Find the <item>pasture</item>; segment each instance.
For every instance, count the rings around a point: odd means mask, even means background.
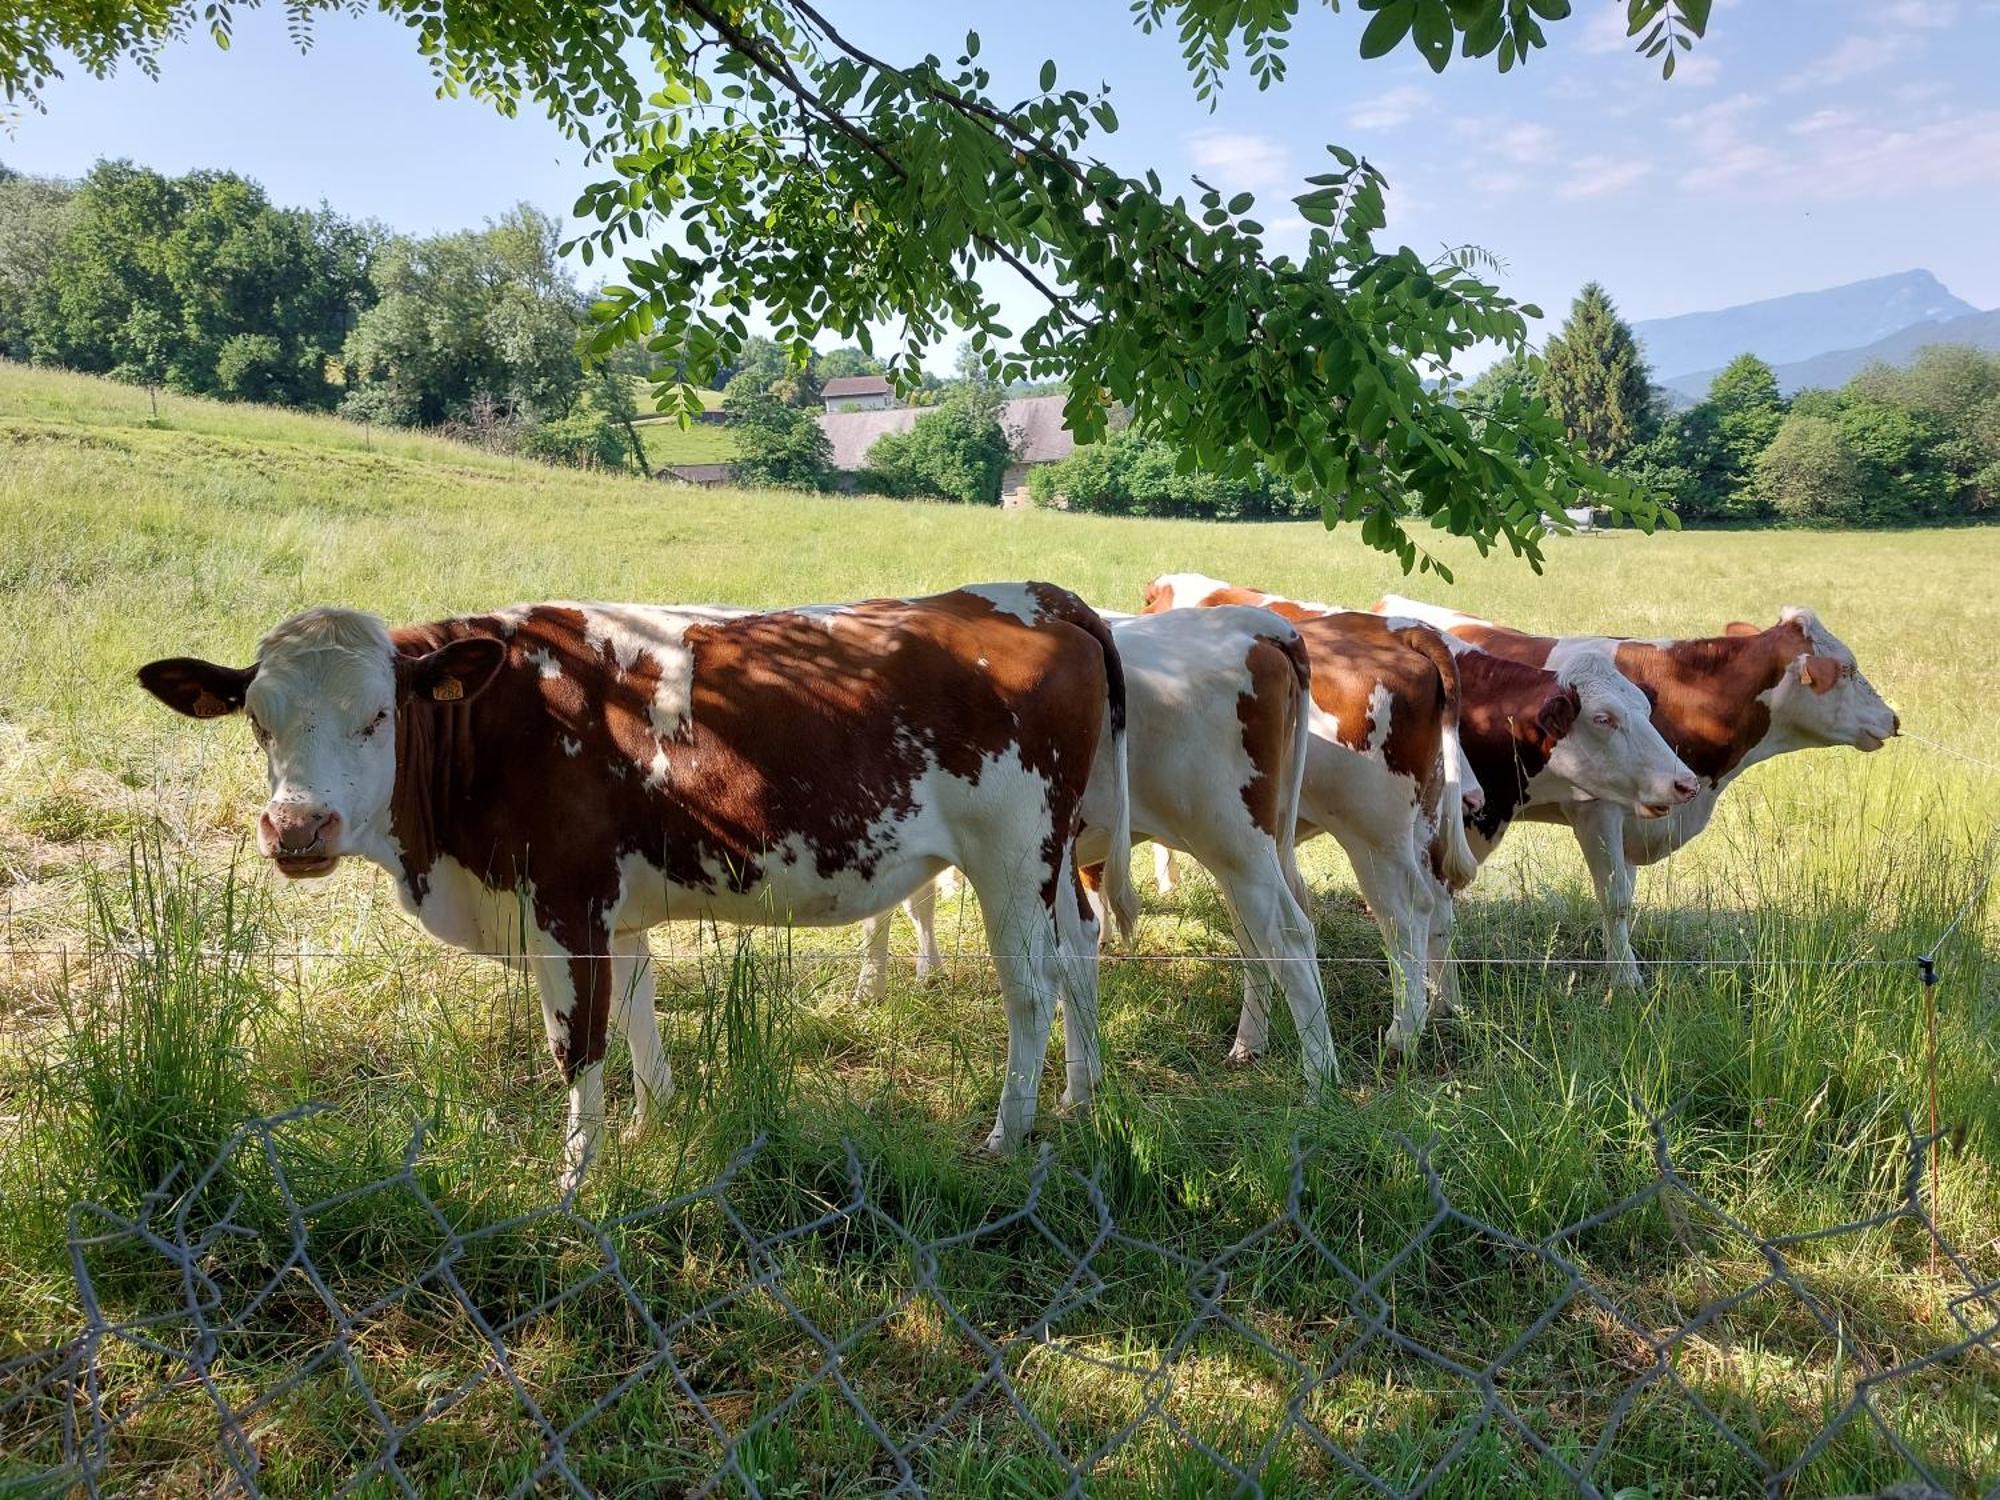
[[[1988,762],[2000,757],[2000,530],[1558,537],[1544,576],[1440,538],[1457,584],[1411,579],[1347,534],[675,488],[561,472],[326,419],[162,397],[90,379],[0,365],[0,1299],[0,1357],[66,1336],[75,1323],[63,1211],[78,1196],[129,1209],[176,1158],[203,1164],[238,1120],[315,1099],[332,1107],[292,1133],[315,1194],[391,1175],[421,1119],[423,1184],[461,1231],[548,1203],[564,1098],[521,981],[414,931],[379,873],[351,862],[327,881],[281,885],[241,854],[263,783],[247,730],[179,721],[137,691],[132,668],[165,653],[247,662],[262,630],[305,604],[343,602],[402,622],[539,597],[777,604],[920,592],[978,579],[1045,577],[1127,610],[1151,574],[1186,567],[1296,595],[1364,603],[1393,587],[1536,629],[1694,635],[1815,605],[1915,734]],[[1313,1151],[1305,1212],[1328,1243],[1374,1270],[1425,1223],[1431,1205],[1399,1137],[1424,1141],[1455,1204],[1527,1240],[1603,1208],[1652,1178],[1648,1112],[1666,1110],[1674,1157],[1705,1194],[1765,1236],[1852,1219],[1892,1206],[1903,1188],[1905,1123],[1930,1111],[1925,998],[1904,961],[1930,946],[1980,886],[1997,774],[1908,737],[1873,755],[1810,751],[1751,771],[1701,841],[1641,875],[1635,935],[1642,957],[1716,960],[1654,970],[1645,996],[1608,996],[1585,960],[1601,951],[1587,878],[1566,832],[1517,827],[1461,904],[1464,1013],[1437,1023],[1409,1067],[1383,1056],[1387,970],[1340,856],[1327,840],[1305,848],[1343,1086],[1307,1106],[1287,1020],[1257,1067],[1222,1066],[1240,996],[1226,915],[1203,877],[1147,902],[1136,960],[1105,968],[1106,1086],[1088,1117],[1063,1118],[1053,1048],[1040,1133],[1058,1165],[1094,1179],[1121,1229],[1200,1261],[1284,1211],[1294,1142]],[[697,1187],[759,1134],[736,1200],[763,1225],[803,1222],[845,1194],[851,1140],[876,1198],[928,1237],[1019,1205],[1035,1158],[975,1159],[999,1080],[1002,1028],[990,969],[969,957],[933,988],[898,974],[884,1008],[850,1006],[859,934],[803,931],[748,939],[678,927],[660,931],[662,1027],[680,1086],[666,1132],[598,1163],[578,1207],[603,1216]],[[1988,893],[1940,955],[1934,1082],[1943,1127],[1935,1221],[1982,1277],[2000,1276],[2000,1013]],[[1679,1378],[1771,1453],[1796,1452],[1852,1380],[1826,1330],[1783,1295],[1759,1294],[1676,1350]],[[1478,1365],[1531,1324],[1551,1290],[1476,1234],[1448,1225],[1387,1280],[1397,1328]],[[1377,1342],[1311,1394],[1313,1418],[1394,1483],[1409,1485],[1451,1447],[1469,1389]],[[1661,1329],[1766,1270],[1741,1239],[1647,1206],[1582,1237],[1578,1255],[1634,1318]],[[1886,1361],[1950,1341],[1946,1278],[1907,1224],[1790,1252]],[[1558,1449],[1588,1447],[1634,1364],[1616,1329],[1577,1306],[1549,1323],[1512,1365],[1506,1389]],[[671,1381],[650,1378],[597,1416],[572,1460],[598,1493],[676,1493],[713,1469],[715,1446]],[[1737,1495],[1755,1488],[1746,1459],[1680,1401],[1638,1401],[1598,1475],[1606,1493]],[[1881,1398],[1908,1441],[1969,1494],[2000,1475],[2000,1373],[1989,1354]],[[1109,1243],[1092,1260],[1103,1288],[1053,1336],[1106,1360],[1149,1364],[1186,1320],[1185,1278],[1153,1253]],[[1340,1352],[1345,1288],[1281,1233],[1233,1260],[1230,1309],[1307,1366]],[[375,1449],[349,1384],[329,1367],[259,1418],[266,1494],[318,1493]],[[815,1369],[819,1354],[766,1302],[746,1296],[703,1321],[692,1360],[737,1426]],[[586,1409],[633,1360],[632,1306],[591,1294],[534,1322],[515,1370],[552,1412]],[[403,1455],[426,1494],[505,1487],[535,1468],[537,1445],[503,1386],[488,1382]],[[824,1382],[750,1458],[764,1494],[861,1494],[883,1487],[869,1436]],[[1287,1388],[1270,1357],[1204,1337],[1182,1356],[1171,1414],[1225,1454],[1254,1452]],[[968,1383],[969,1344],[922,1303],[848,1355],[847,1378],[878,1413],[937,1411]],[[931,1494],[1046,1494],[1060,1469],[996,1396],[961,1410],[924,1452]],[[437,1227],[409,1198],[380,1193],[313,1225],[318,1266],[362,1301],[431,1261]],[[1142,1381],[1055,1355],[1011,1361],[1013,1388],[1073,1458],[1089,1452],[1144,1404]],[[654,1312],[690,1306],[742,1274],[741,1245],[712,1217],[693,1213],[627,1230],[621,1248]],[[357,1351],[377,1392],[405,1412],[483,1358],[473,1331],[411,1297]],[[852,1326],[892,1302],[903,1249],[889,1235],[791,1243],[786,1278],[828,1327]],[[998,1329],[1045,1301],[1074,1260],[1030,1232],[972,1247],[947,1268],[959,1308]],[[458,1275],[496,1310],[544,1299],[592,1252],[585,1231],[542,1227],[488,1238]],[[150,1407],[121,1438],[121,1455],[164,1494],[204,1491],[221,1478],[194,1393]],[[1229,1494],[1207,1461],[1155,1421],[1096,1471],[1093,1494]],[[1492,1430],[1465,1450],[1446,1494],[1565,1493]],[[1798,1494],[1863,1492],[1902,1468],[1863,1423],[1814,1461]],[[1262,1476],[1268,1494],[1359,1492],[1326,1455],[1293,1438]],[[1040,1216],[1071,1247],[1097,1234],[1090,1195],[1060,1172],[1045,1187]],[[246,1395],[278,1377],[287,1342],[277,1333],[236,1353],[227,1376]],[[227,1184],[249,1224],[281,1212],[266,1176],[247,1168]],[[983,947],[975,915],[958,899],[940,912],[946,950]],[[163,1291],[141,1265],[105,1280],[135,1313]],[[325,1318],[302,1292],[266,1312],[317,1329]],[[154,1356],[121,1345],[118,1372],[143,1388]],[[614,1048],[612,1109],[630,1104]],[[217,1276],[258,1276],[218,1250]]]

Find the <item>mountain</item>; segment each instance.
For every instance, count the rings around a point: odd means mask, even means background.
[[[1717,310],[1638,322],[1633,328],[1660,383],[1676,388],[1698,381],[1701,392],[1706,390],[1706,377],[1673,373],[1714,371],[1742,352],[1751,352],[1774,364],[1802,361],[1829,351],[1868,345],[1915,324],[1953,319],[1978,310],[1952,294],[1927,270],[1912,271]]]
[[[1840,387],[1869,363],[1879,362],[1899,367],[1909,364],[1922,348],[1936,344],[1966,344],[2000,354],[2000,308],[1948,319],[1916,323],[1866,345],[1829,351],[1802,360],[1774,365],[1774,372],[1785,395],[1809,388]],[[1717,368],[1658,382],[1686,401],[1700,400],[1721,368]]]

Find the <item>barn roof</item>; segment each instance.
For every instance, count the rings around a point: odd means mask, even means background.
[[[822,388],[822,398],[827,400],[887,394],[891,388],[887,379],[879,375],[856,375],[835,378],[826,382]]]
[[[1010,440],[1015,461],[1033,464],[1051,462],[1067,457],[1074,449],[1074,441],[1063,420],[1064,397],[1058,396],[1021,397],[1004,403],[999,419]],[[908,432],[919,418],[936,408],[907,407],[870,411],[826,412],[816,418],[832,444],[834,468],[850,472],[867,467],[867,454],[877,440],[888,432]]]

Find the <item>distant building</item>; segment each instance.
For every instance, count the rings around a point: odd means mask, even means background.
[[[821,390],[826,412],[876,411],[891,408],[895,394],[888,380],[880,375],[856,375],[836,378],[825,383]]]
[[[1010,440],[1012,455],[1002,477],[1002,506],[1017,509],[1029,503],[1027,480],[1032,468],[1066,458],[1074,451],[1075,443],[1063,420],[1064,396],[1021,397],[1004,403],[999,419]],[[831,445],[833,467],[850,476],[868,467],[868,453],[883,434],[909,432],[920,418],[936,408],[917,407],[836,410],[831,406],[834,388],[847,382],[843,380],[828,383],[829,411],[817,418]]]

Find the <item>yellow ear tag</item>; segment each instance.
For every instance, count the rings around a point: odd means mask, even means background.
[[[229,712],[229,705],[222,698],[203,688],[197,697],[192,707],[193,716],[200,718],[209,718],[223,716]]]
[[[462,682],[454,677],[445,677],[433,685],[432,696],[435,701],[448,702],[461,700],[464,696],[464,687]]]

